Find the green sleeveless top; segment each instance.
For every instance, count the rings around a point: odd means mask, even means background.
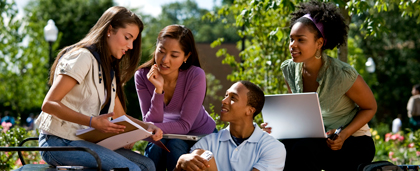
[[[355,69],[348,64],[336,59],[323,54],[321,59],[323,63],[320,69],[316,80],[319,85],[317,90],[324,124],[326,131],[337,128],[341,126],[345,127],[350,123],[357,113],[359,109],[356,103],[344,94],[349,90],[356,80],[359,74]],[[303,63],[295,63],[290,59],[283,62],[281,66],[285,79],[293,93],[303,93],[303,86],[302,69]],[[353,134],[353,136],[359,136],[366,135],[370,136],[370,131],[367,124]]]

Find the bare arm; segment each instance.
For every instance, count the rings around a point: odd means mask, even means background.
[[[331,149],[336,150],[341,149],[342,145],[346,139],[358,130],[372,119],[375,114],[377,110],[377,104],[373,94],[369,87],[365,82],[361,76],[359,75],[354,83],[351,88],[347,91],[346,95],[356,103],[360,108],[359,112],[357,113],[355,117],[346,128],[342,130],[337,139],[333,141],[328,138],[327,143],[329,143]]]
[[[42,111],[55,116],[61,119],[82,125],[86,125],[89,126],[90,117],[77,112],[73,110],[61,103],[61,101],[65,96],[77,83],[77,81],[71,77],[66,75],[58,75],[56,79],[44,99],[42,106]]]
[[[75,123],[88,126],[91,119],[91,117],[75,111],[64,105],[61,101],[71,90],[77,83],[75,79],[67,75],[63,75],[59,74],[53,83],[44,100],[42,107],[42,111],[55,116],[63,120],[69,121]],[[114,114],[110,113],[111,114],[102,115],[92,118],[91,125],[93,127],[104,132],[110,132],[115,133],[124,131],[124,126],[113,124],[106,119]]]

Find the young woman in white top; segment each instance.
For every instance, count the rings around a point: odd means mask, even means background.
[[[150,159],[130,150],[133,144],[117,150],[113,151],[96,144],[82,140],[75,135],[76,130],[91,127],[104,132],[115,133],[124,131],[124,126],[113,124],[108,118],[115,118],[125,115],[137,123],[144,125],[154,132],[153,139],[158,141],[162,136],[162,130],[150,123],[145,123],[126,115],[125,98],[122,85],[132,78],[140,59],[141,35],[143,24],[137,15],[123,7],[116,6],[107,9],[83,40],[73,45],[65,48],[60,52],[51,69],[50,80],[51,87],[44,100],[41,113],[36,122],[40,129],[39,146],[45,147],[52,146],[81,146],[90,148],[98,154],[102,162],[102,169],[109,170],[116,168],[129,168],[129,170],[155,170],[155,166]],[[57,151],[46,151],[41,153],[42,157],[48,164],[56,166],[63,165],[72,165],[90,167],[96,167],[96,160],[86,152],[72,151],[61,152]]]

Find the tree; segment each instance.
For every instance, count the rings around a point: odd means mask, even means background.
[[[48,61],[48,44],[44,41],[43,34],[43,28],[47,22],[31,22],[25,18],[19,19],[16,17],[18,12],[17,8],[14,2],[9,3],[4,0],[0,0],[0,12],[3,17],[0,18],[0,39],[4,42],[0,44],[0,91],[2,92],[0,95],[0,103],[4,106],[9,106],[19,115],[24,110],[37,107],[40,108],[47,89],[47,71],[46,69]]]
[[[378,121],[386,122],[390,123],[399,113],[406,117],[407,112],[406,108],[407,102],[411,94],[411,89],[414,84],[419,84],[420,72],[420,61],[418,55],[420,52],[420,34],[414,30],[420,27],[420,23],[416,21],[416,17],[408,15],[400,16],[405,10],[399,9],[397,5],[390,5],[387,7],[395,9],[375,14],[376,17],[381,18],[387,28],[387,32],[377,32],[375,37],[371,36],[364,39],[359,40],[358,43],[365,53],[365,55],[373,58],[377,66],[375,74],[377,82],[370,84],[378,103],[378,110],[377,115]],[[354,18],[355,22],[359,25],[371,14],[366,13]],[[354,31],[354,36],[363,36],[361,32]]]
[[[206,17],[212,20],[223,19],[233,15],[237,21],[226,25],[237,28],[245,28],[237,31],[238,35],[246,38],[245,48],[239,45],[238,49],[244,49],[240,54],[241,61],[236,61],[234,56],[227,54],[225,49],[221,49],[217,55],[220,56],[225,55],[224,63],[228,64],[233,67],[234,71],[227,77],[232,81],[245,80],[249,80],[264,88],[264,92],[270,94],[281,93],[285,93],[286,89],[281,70],[279,66],[284,60],[288,59],[288,15],[294,9],[295,5],[290,1],[258,1],[236,0],[233,5],[226,5],[222,7],[215,13],[209,13]],[[224,40],[220,38],[213,43],[213,47],[221,44]]]
[[[62,34],[63,32],[62,39],[57,48],[58,50],[75,43],[85,37],[85,36],[104,12],[110,7],[112,7],[114,4],[112,0],[68,0],[64,1],[60,0],[37,0],[33,1],[30,1],[26,7],[27,12],[31,17],[31,21],[46,21],[50,19],[54,20],[57,27]]]
[[[224,56],[224,63],[231,65],[234,70],[228,77],[231,81],[244,80],[249,80],[261,86],[267,94],[286,93],[286,88],[282,74],[280,70],[280,64],[285,60],[289,58],[288,48],[289,20],[288,16],[294,9],[297,4],[304,1],[299,1],[241,0],[236,0],[232,5],[225,5],[216,12],[209,13],[205,16],[210,19],[222,19],[230,15],[234,16],[237,21],[226,24],[232,27],[245,29],[238,31],[238,35],[246,39],[245,48],[238,41],[238,48],[243,50],[240,55],[241,61],[236,61],[234,57],[222,49],[218,52],[218,56]],[[398,34],[411,33],[413,28],[419,28],[413,23],[419,23],[420,19],[419,12],[420,2],[406,0],[401,2],[393,0],[374,1],[342,0],[328,0],[331,2],[337,4],[345,18],[347,18],[351,28],[348,43],[345,47],[340,47],[341,51],[336,49],[326,52],[331,56],[336,57],[341,56],[340,59],[350,63],[365,79],[367,83],[371,86],[380,107],[386,111],[395,111],[392,109],[386,109],[390,104],[402,104],[395,101],[395,96],[400,96],[405,92],[386,81],[382,84],[383,78],[379,72],[384,72],[387,77],[392,76],[396,78],[392,81],[401,82],[404,77],[399,72],[395,72],[396,68],[411,73],[412,78],[418,78],[418,74],[414,74],[418,65],[417,61],[411,58],[406,62],[411,62],[410,64],[403,62],[397,62],[397,66],[387,67],[387,69],[394,68],[392,72],[382,69],[379,62],[376,74],[370,74],[365,71],[364,63],[369,56],[378,56],[371,53],[379,53],[384,52],[385,45],[379,41],[384,35],[391,33],[396,34],[391,30],[405,24],[408,26]],[[400,20],[401,16],[406,17],[410,17],[407,21],[411,20],[411,24],[404,23],[391,23],[388,19]],[[213,42],[213,46],[219,45],[224,39],[218,39]],[[406,56],[410,54],[418,53],[418,50],[411,50],[412,52],[405,52]],[[374,44],[379,47],[372,52],[370,45]],[[392,92],[393,97],[387,96],[381,92]],[[409,41],[417,43],[419,39],[416,37]],[[395,15],[388,16],[388,11],[394,11]],[[390,56],[387,58],[383,58],[383,62],[391,60]],[[405,67],[405,63],[409,65],[410,69]],[[398,52],[390,52],[396,56]],[[401,61],[394,57],[392,60]],[[362,16],[356,21],[353,19]],[[402,42],[405,39],[397,39]],[[379,117],[387,116],[379,114]],[[376,63],[379,59],[374,58]],[[374,41],[369,43],[370,40],[378,40]],[[381,101],[388,101],[382,104]],[[389,44],[398,43],[399,42],[393,42]],[[394,76],[393,73],[399,73]]]
[[[145,61],[150,58],[151,53],[154,51],[157,36],[160,30],[169,25],[173,24],[177,24],[184,25],[192,31],[196,42],[211,42],[216,39],[223,36],[226,42],[235,42],[241,39],[236,33],[236,28],[231,27],[227,29],[225,26],[228,21],[234,22],[233,17],[222,20],[204,20],[201,18],[209,12],[209,11],[205,9],[200,9],[195,1],[189,0],[183,2],[175,2],[167,4],[162,6],[162,12],[158,17],[153,17],[149,15],[145,15],[138,12],[142,18],[143,22],[145,23],[145,27],[143,32],[142,49],[143,52],[142,61]]]

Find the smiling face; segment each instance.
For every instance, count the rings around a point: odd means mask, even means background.
[[[111,55],[117,59],[121,59],[124,54],[129,50],[133,48],[133,44],[134,40],[136,40],[139,34],[139,28],[137,25],[133,24],[126,24],[126,28],[113,29],[111,25],[109,29],[108,28],[107,40],[108,48],[110,51]]]
[[[234,84],[226,91],[225,97],[222,101],[222,109],[220,115],[221,120],[226,122],[230,122],[240,120],[244,120],[246,116],[246,113],[252,112],[252,110],[250,110],[251,106],[248,105],[248,96],[247,94],[249,91],[242,83],[238,82]],[[252,113],[250,114],[251,118],[252,118]]]
[[[161,75],[169,75],[180,72],[179,71],[179,69],[184,62],[188,60],[189,54],[185,55],[184,51],[183,51],[179,42],[177,39],[169,38],[163,38],[157,45],[155,52],[155,60]]]
[[[315,40],[315,34],[311,32],[309,28],[302,23],[300,22],[296,22],[298,23],[294,24],[291,30],[290,35],[290,39],[289,48],[292,58],[294,62],[304,62],[315,58],[315,55],[318,49],[321,50],[323,39],[321,38]]]

